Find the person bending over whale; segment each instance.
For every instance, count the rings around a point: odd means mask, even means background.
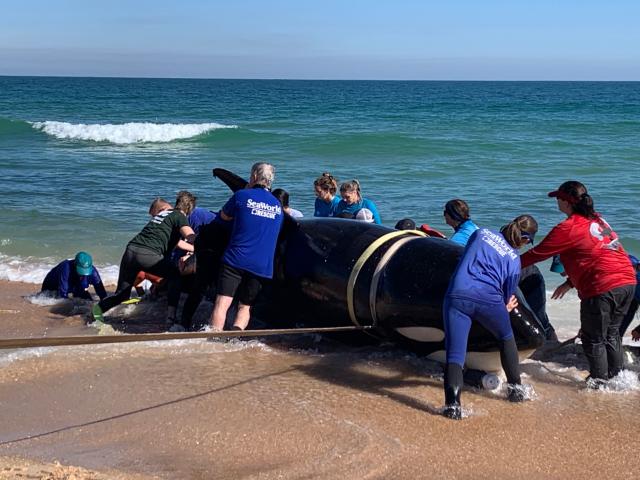
[[[41,288],[41,292],[55,292],[55,295],[60,298],[68,298],[69,294],[77,298],[92,300],[92,297],[88,290],[89,285],[93,285],[96,292],[100,299],[106,298],[107,294],[97,269],[93,264],[91,255],[85,252],[78,252],[74,259],[68,259],[61,262],[46,275]]]
[[[451,279],[444,301],[443,309],[444,317],[446,357],[444,382],[445,402],[444,416],[453,419],[462,419],[460,396],[463,383],[463,368],[465,361],[469,333],[473,321],[477,321],[499,340],[501,363],[507,378],[507,394],[510,401],[517,402],[525,399],[520,383],[519,359],[509,314],[518,305],[514,294],[518,284],[520,272],[520,262],[517,250],[528,242],[525,228],[529,226],[518,217],[497,233],[485,228],[480,229],[472,234],[462,257]]]
[[[92,310],[93,319],[100,322],[104,320],[103,313],[118,305],[129,298],[133,284],[138,272],[143,271],[165,278],[169,281],[169,288],[167,318],[167,323],[173,323],[180,295],[179,285],[170,281],[180,275],[178,268],[171,260],[170,256],[173,249],[177,246],[187,251],[193,251],[192,243],[195,236],[194,232],[188,223],[187,217],[195,206],[195,198],[190,192],[180,191],[177,196],[174,210],[163,210],[151,219],[139,234],[134,237],[128,244],[121,261],[116,293],[95,304]]]
[[[374,223],[381,224],[381,220],[376,205],[371,200],[362,197],[361,192],[360,183],[355,179],[351,181],[343,183],[340,188],[340,192],[342,199],[338,204],[334,213],[334,216],[339,216],[344,213],[349,213],[355,216],[359,210],[366,208],[370,210],[373,215]]]
[[[525,299],[535,314],[544,330],[545,338],[549,341],[559,341],[554,328],[550,322],[546,310],[546,285],[544,277],[536,265],[531,265],[521,269],[519,287]],[[538,230],[538,225],[536,220],[530,215],[522,215],[513,220],[523,225],[522,235],[527,241],[525,245],[533,245],[535,236]]]
[[[458,199],[449,200],[445,205],[443,214],[444,216],[445,222],[455,230],[454,234],[449,240],[464,246],[466,245],[472,233],[480,228],[470,219],[470,210],[468,204],[464,200]]]
[[[222,209],[220,215],[223,220],[233,222],[230,240],[222,259],[222,263],[217,283],[217,295],[211,318],[211,328],[216,332],[224,329],[227,312],[237,293],[238,307],[233,329],[245,330],[250,320],[250,308],[262,287],[262,282],[273,277],[273,265],[276,243],[284,217],[281,203],[269,192],[276,173],[274,167],[267,163],[257,163],[252,166],[249,183],[245,189],[236,191]]]

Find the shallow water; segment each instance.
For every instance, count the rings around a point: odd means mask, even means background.
[[[503,392],[465,389],[462,400],[469,417],[458,423],[441,418],[442,390],[440,366],[398,350],[360,349],[315,342],[313,348],[298,348],[288,340],[284,343],[190,341],[45,349],[4,363],[0,373],[3,429],[0,433],[0,456],[19,455],[44,460],[55,458],[64,463],[97,470],[108,468],[165,478],[415,478],[428,469],[434,478],[507,476],[521,478],[543,474],[580,476],[587,473],[605,474],[613,461],[620,463],[610,478],[630,478],[638,422],[634,410],[640,400],[638,382],[623,392],[594,392],[583,389],[580,374],[555,363],[525,362],[525,381],[534,385],[536,398],[519,406],[505,402]],[[601,446],[594,453],[576,447],[576,443]]]

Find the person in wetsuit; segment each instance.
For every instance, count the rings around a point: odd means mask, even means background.
[[[366,208],[372,212],[374,223],[381,224],[381,219],[376,206],[374,202],[367,198],[362,198],[360,183],[356,179],[343,183],[340,187],[340,192],[342,199],[338,204],[334,212],[334,216],[338,217],[345,213],[350,214],[355,216],[359,210]]]
[[[334,216],[335,210],[341,199],[336,194],[338,186],[337,181],[330,173],[325,172],[314,181],[314,189],[316,196],[314,207],[314,217],[330,217]]]
[[[444,381],[445,403],[444,416],[453,419],[462,419],[460,396],[463,383],[463,373],[469,332],[473,321],[477,321],[495,336],[499,342],[501,363],[507,378],[507,394],[510,401],[517,402],[525,399],[521,386],[518,354],[509,314],[517,305],[515,294],[520,274],[520,262],[517,249],[526,244],[531,226],[528,222],[516,219],[497,233],[485,228],[479,229],[472,234],[461,259],[451,279],[443,304],[446,357]]]
[[[464,200],[458,199],[454,199],[447,202],[444,208],[443,215],[446,223],[454,229],[456,233],[448,239],[463,246],[466,245],[470,237],[479,227],[470,219],[470,212],[469,205]]]
[[[77,298],[92,300],[92,297],[88,290],[89,286],[92,285],[100,299],[104,299],[107,295],[106,291],[97,269],[93,264],[92,257],[87,253],[82,251],[77,253],[74,259],[68,259],[61,262],[55,267],[49,271],[44,280],[41,289],[42,292],[55,292],[54,295],[60,298],[67,298],[70,294]]]

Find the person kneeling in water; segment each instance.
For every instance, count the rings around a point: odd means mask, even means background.
[[[443,304],[445,335],[446,359],[444,383],[445,399],[444,416],[453,419],[462,419],[460,396],[463,383],[463,373],[469,332],[473,321],[477,321],[499,340],[501,362],[507,378],[508,399],[513,402],[524,401],[524,393],[521,386],[518,352],[511,325],[509,314],[518,304],[514,293],[518,285],[520,273],[520,260],[516,250],[529,241],[528,232],[529,223],[518,217],[497,233],[485,228],[478,230],[472,234],[462,257],[450,282]]]
[[[88,290],[89,285],[93,285],[97,295],[102,299],[108,296],[98,271],[94,265],[90,254],[81,251],[77,253],[74,259],[68,259],[61,262],[47,274],[41,288],[41,292],[52,292],[57,298],[67,298],[70,294],[77,298],[92,300],[92,297]]]

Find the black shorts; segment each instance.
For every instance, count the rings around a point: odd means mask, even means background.
[[[217,294],[232,297],[236,297],[241,304],[251,306],[255,300],[262,287],[262,279],[254,274],[231,266],[227,264],[223,263],[220,269],[217,286]]]

